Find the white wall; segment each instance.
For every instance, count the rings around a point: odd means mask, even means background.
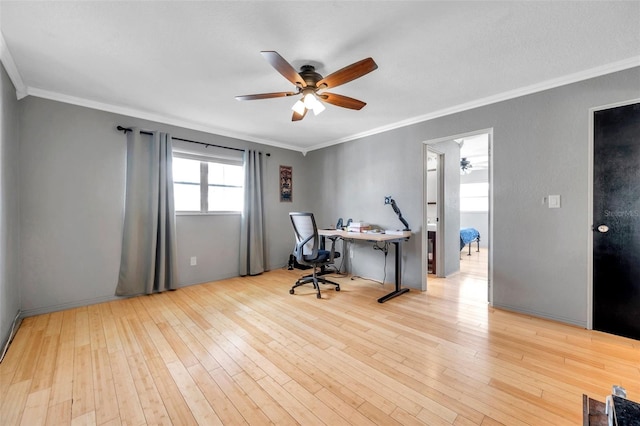
[[[0,346],[0,352],[9,336],[12,323],[20,309],[20,269],[19,265],[20,239],[20,201],[18,185],[19,174],[19,144],[18,121],[18,108],[14,87],[5,71],[4,67],[0,64]]]
[[[265,213],[267,220],[267,232],[275,237],[268,239],[268,263],[271,268],[285,267],[291,249],[292,233],[287,212],[306,206],[308,198],[303,171],[304,157],[300,153],[165,125],[28,96],[20,101],[20,181],[22,220],[22,309],[29,315],[113,299],[119,270],[124,202],[126,140],[124,134],[116,130],[117,125],[130,126],[167,131],[178,137],[240,148],[252,148],[271,153],[265,160]],[[177,223],[179,285],[186,285],[239,275],[239,215],[208,215],[204,216],[178,216]],[[294,167],[294,203],[280,203],[278,197],[278,167],[281,163]],[[197,256],[197,266],[189,266],[190,256]]]
[[[587,241],[591,234],[588,212],[589,109],[595,107],[640,97],[640,67],[623,71],[412,125],[310,153],[314,174],[327,182],[315,208],[321,212],[321,220],[332,221],[335,217],[349,215],[389,226],[395,224],[393,212],[382,205],[383,195],[393,195],[416,234],[406,245],[404,267],[405,285],[420,289],[421,275],[421,222],[423,203],[422,142],[484,129],[493,128],[494,229],[493,240],[493,301],[496,306],[585,326],[587,319],[588,252]],[[368,253],[354,259],[354,269],[357,274],[381,277],[380,257]],[[563,201],[562,209],[547,209],[541,203],[542,196],[560,193]]]

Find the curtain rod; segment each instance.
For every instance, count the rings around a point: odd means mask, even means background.
[[[207,147],[211,146],[212,147],[222,148],[231,150],[242,151],[242,152],[246,151],[245,149],[230,147],[214,144],[196,141],[176,137],[172,136],[172,139],[175,140],[203,145]],[[130,128],[126,128],[121,125],[117,126],[117,130],[126,133],[133,130]],[[151,135],[154,133],[145,131],[139,131],[143,134]],[[266,156],[270,156],[270,153],[266,153]]]

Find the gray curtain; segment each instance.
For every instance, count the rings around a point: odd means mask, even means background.
[[[245,190],[244,207],[241,222],[240,263],[240,276],[260,274],[266,270],[266,254],[263,200],[262,173],[262,153],[251,150],[246,150],[244,156],[245,179],[244,192]]]
[[[122,296],[153,293],[173,289],[177,286],[176,261],[177,252],[172,169],[172,150],[171,135],[164,133],[155,132],[150,136],[141,134],[139,129],[133,129],[127,135],[127,157],[125,211],[122,251],[119,278],[115,295]]]

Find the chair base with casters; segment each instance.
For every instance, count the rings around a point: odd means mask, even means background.
[[[294,289],[300,286],[311,283],[313,284],[313,288],[317,290],[316,298],[321,298],[320,284],[331,285],[335,285],[335,291],[340,291],[340,286],[338,283],[328,280],[324,277],[318,276],[318,268],[314,267],[313,274],[304,276],[298,279],[289,291],[290,294],[294,294]],[[334,258],[339,257],[341,253],[334,253]]]
[[[335,252],[335,244],[336,238],[328,237],[331,241],[331,250],[324,250],[324,240],[320,239],[313,213],[307,212],[291,212],[289,214],[294,230],[296,240],[296,244],[293,253],[295,260],[300,264],[307,265],[313,268],[313,273],[298,279],[288,293],[295,294],[295,288],[305,284],[311,283],[317,292],[317,298],[321,298],[320,284],[327,284],[335,286],[336,291],[340,291],[339,284],[321,277],[322,273],[318,274],[318,270],[334,263],[334,259],[340,256],[340,252]]]

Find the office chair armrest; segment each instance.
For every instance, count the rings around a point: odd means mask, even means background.
[[[309,237],[302,241],[296,244],[293,252],[294,256],[299,263],[303,263],[304,259],[304,246],[315,236],[311,235]],[[317,257],[318,253],[318,247],[317,242],[314,245],[311,255],[312,259],[313,258]]]

